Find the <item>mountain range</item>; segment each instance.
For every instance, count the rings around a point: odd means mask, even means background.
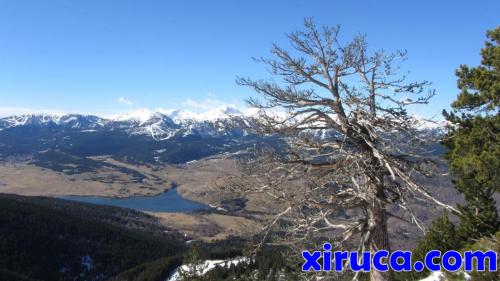
[[[183,163],[216,154],[236,152],[271,138],[265,138],[250,134],[234,126],[227,130],[231,117],[244,114],[233,108],[228,107],[197,114],[188,111],[176,110],[160,110],[156,111],[140,110],[131,112],[111,118],[104,118],[92,115],[74,114],[29,114],[6,117],[0,119],[0,159],[13,158],[29,158],[32,162],[45,157],[49,152],[52,158],[55,152],[59,157],[67,159],[73,157],[85,158],[90,156],[103,155],[108,155],[129,163],[174,164]]]
[[[155,111],[144,109],[130,112],[111,118],[104,118],[92,115],[76,114],[32,114],[18,115],[0,118],[0,159],[8,157],[25,157],[36,158],[45,153],[54,151],[78,157],[84,157],[100,155],[108,155],[127,162],[178,164],[221,153],[229,153],[238,151],[263,142],[276,144],[277,137],[263,137],[252,134],[236,126],[232,126],[232,117],[253,116],[257,115],[257,110],[251,109],[243,112],[231,107],[225,107],[200,113],[195,113],[190,111],[161,109]],[[423,130],[442,133],[443,125],[430,122],[421,122]]]
[[[170,110],[162,109],[155,111],[144,109],[133,111],[111,118],[104,118],[92,115],[76,114],[30,114],[16,115],[5,117],[0,119],[0,131],[15,127],[40,126],[50,126],[65,129],[79,130],[83,132],[90,132],[100,130],[125,130],[132,134],[141,134],[150,135],[153,139],[158,141],[167,139],[174,136],[179,132],[185,135],[200,133],[210,133],[214,123],[230,119],[230,117],[238,116],[242,116],[243,113],[234,108],[228,107],[217,109],[201,113],[195,113],[190,111],[178,110]]]

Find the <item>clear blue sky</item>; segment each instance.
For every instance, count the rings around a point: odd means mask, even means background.
[[[208,1],[180,0],[176,1],[76,0],[0,0],[0,115],[33,110],[49,110],[111,114],[141,108],[183,108],[195,110],[227,103],[241,103],[242,99],[253,94],[250,90],[235,85],[235,76],[268,77],[265,68],[251,60],[252,56],[267,55],[272,42],[283,43],[285,33],[300,28],[304,17],[314,17],[318,24],[343,25],[342,37],[346,39],[358,32],[366,33],[371,49],[408,49],[409,60],[403,66],[411,72],[410,78],[431,80],[438,94],[431,104],[417,112],[428,117],[438,113],[452,101],[457,92],[454,71],[461,63],[475,65],[480,62],[479,51],[485,41],[485,31],[500,24],[500,1],[405,1],[289,0],[285,1],[215,0]]]

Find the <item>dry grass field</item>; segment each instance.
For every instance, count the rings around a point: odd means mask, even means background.
[[[146,179],[138,183],[133,180],[130,175],[108,168],[99,170],[95,172],[88,172],[70,175],[39,167],[25,163],[4,163],[0,165],[0,193],[13,193],[23,195],[57,196],[62,195],[91,195],[117,197],[125,197],[139,195],[154,195],[160,193],[172,185],[166,179],[160,179],[146,174]]]
[[[261,230],[263,226],[254,220],[242,217],[218,214],[197,214],[175,213],[150,213],[150,214],[159,218],[161,223],[169,227],[172,227],[187,235],[196,239],[200,239],[208,242],[211,241],[224,239],[230,236],[246,237],[255,234]]]
[[[171,187],[173,183],[177,184],[180,193],[187,198],[197,201],[207,203],[215,202],[220,195],[210,193],[217,189],[215,182],[229,172],[236,172],[234,160],[225,159],[210,159],[200,160],[199,163],[183,166],[138,166],[120,162],[106,156],[91,157],[91,159],[136,171],[146,177],[140,182],[135,181],[132,176],[119,170],[107,167],[93,172],[85,172],[77,174],[68,174],[40,167],[23,162],[14,163],[10,162],[0,162],[0,192],[27,195],[55,196],[64,195],[94,195],[99,196],[122,197],[141,195],[153,195],[158,194]]]
[[[239,196],[222,190],[226,176],[239,173],[238,163],[228,155],[207,158],[182,165],[170,166],[140,166],[123,163],[106,156],[92,157],[93,161],[101,161],[111,165],[96,171],[70,175],[24,163],[0,163],[0,193],[12,193],[24,195],[58,196],[63,195],[91,195],[117,197],[158,194],[176,184],[181,195],[191,200],[220,207],[224,200],[233,199]],[[237,216],[239,212],[226,215],[211,214],[155,213],[162,223],[178,230],[196,239],[213,240],[222,239],[230,235],[243,236],[254,234],[263,228],[261,222],[269,218],[269,211],[277,211],[282,207],[275,201],[258,194],[246,196],[247,201],[243,211],[247,217]],[[389,220],[391,227],[391,240],[395,249],[411,247],[422,233],[413,226],[392,216]],[[460,202],[462,197],[452,188],[449,176],[445,173],[434,178],[425,180],[426,185],[437,198],[447,203]],[[414,206],[416,214],[427,224],[442,213],[440,208],[417,201]],[[125,168],[130,171],[136,171],[146,177],[138,182],[129,174],[121,172],[119,168]],[[390,211],[399,214],[396,208]],[[252,213],[254,218],[248,219]]]

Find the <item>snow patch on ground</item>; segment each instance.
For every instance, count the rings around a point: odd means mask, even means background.
[[[418,280],[420,281],[438,281],[445,280],[444,278],[444,274],[441,272],[439,271],[435,271],[431,273],[431,275],[423,279]],[[471,278],[472,277],[468,274],[464,272],[462,273],[465,280],[470,280]]]
[[[209,204],[208,204],[210,208],[217,209],[215,210],[220,211],[227,212],[227,210],[221,207],[215,206],[217,205]]]
[[[440,281],[442,276],[443,276],[443,273],[438,271],[434,272],[432,272],[431,275],[425,278],[420,280],[421,281]]]
[[[237,265],[240,263],[248,263],[250,260],[246,257],[241,257],[228,260],[207,260],[200,264],[195,265],[189,264],[178,267],[174,272],[166,281],[181,281],[181,272],[190,272],[194,268],[199,272],[195,273],[200,276],[204,275],[218,266],[221,267],[229,267],[233,265]]]

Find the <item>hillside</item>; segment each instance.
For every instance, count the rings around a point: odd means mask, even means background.
[[[145,214],[125,209],[84,204],[41,197],[26,197],[1,194],[0,202],[0,275],[9,279],[15,277],[38,280],[105,280],[123,271],[143,263],[158,259],[180,255],[184,252],[184,244],[182,239],[175,231],[171,231],[159,225],[156,219]]]

